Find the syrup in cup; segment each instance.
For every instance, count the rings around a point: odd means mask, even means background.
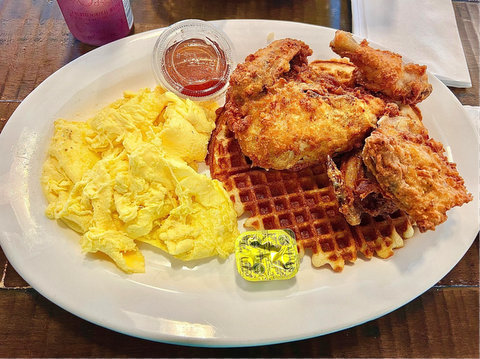
[[[182,97],[194,100],[212,100],[221,96],[227,88],[229,77],[233,69],[233,46],[228,38],[221,30],[206,22],[199,20],[184,20],[172,25],[161,34],[156,43],[153,56],[153,66],[156,78],[160,85]]]

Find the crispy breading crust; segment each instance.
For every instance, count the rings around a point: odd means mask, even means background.
[[[234,132],[244,154],[250,158],[254,165],[269,169],[292,169],[297,170],[325,160],[328,155],[332,156],[361,146],[364,138],[375,126],[377,119],[383,112],[385,105],[384,101],[369,94],[362,89],[344,86],[328,71],[322,72],[320,65],[308,66],[306,57],[312,52],[303,42],[290,39],[279,40],[249,56],[244,63],[239,65],[232,75],[225,105],[227,121],[230,129]],[[339,62],[335,71],[344,74],[344,83],[350,83],[348,76],[352,76],[351,65]]]
[[[372,91],[383,93],[395,101],[399,101],[405,104],[415,104],[420,102],[430,95],[432,91],[432,87],[429,83],[426,71],[426,67],[411,63],[405,64],[402,61],[402,56],[392,52],[379,50],[371,48],[365,39],[359,44],[355,41],[350,33],[338,30],[330,44],[333,51],[343,57],[348,57],[357,67],[355,74],[356,82]]]
[[[454,206],[459,206],[472,200],[472,195],[468,193],[454,163],[448,161],[442,144],[429,137],[426,129],[420,120],[411,114],[399,113],[398,116],[380,118],[378,128],[366,139],[362,154],[363,160],[367,167],[373,174],[384,191],[392,196],[398,207],[408,213],[416,223],[420,231],[432,230],[447,219],[446,212]]]
[[[309,63],[309,73],[313,74],[313,76],[325,77],[326,75],[330,75],[336,81],[342,85],[351,88],[355,87],[355,83],[354,72],[356,70],[356,66],[354,65],[346,59],[342,58],[343,59],[317,60],[313,61]]]
[[[229,90],[226,95],[226,102],[235,104],[236,107],[241,107],[247,100],[252,98],[261,93],[265,88],[274,84],[278,78],[289,73],[290,71],[298,73],[307,65],[307,57],[312,54],[312,50],[302,41],[287,38],[273,42],[267,47],[247,56],[244,63],[240,63],[230,77],[230,85]]]

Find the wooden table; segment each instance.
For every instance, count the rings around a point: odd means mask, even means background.
[[[470,250],[452,271],[432,288],[410,303],[390,314],[356,327],[321,337],[276,345],[230,349],[194,348],[151,342],[126,336],[97,326],[72,315],[42,297],[17,274],[0,249],[0,357],[7,357],[126,357],[190,357],[250,357],[320,357],[479,357],[479,244],[478,235]],[[69,33],[55,0],[0,0],[0,130],[23,99],[48,76],[69,62],[94,48],[76,41]],[[349,1],[334,0],[278,1],[262,1],[254,0],[217,2],[212,0],[142,1],[132,0],[136,33],[165,26],[185,18],[217,19],[254,18],[289,20],[351,30],[351,10]],[[479,105],[479,1],[453,1],[458,25],[474,86],[469,89],[451,89],[463,104]]]

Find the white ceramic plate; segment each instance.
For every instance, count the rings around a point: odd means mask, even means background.
[[[478,230],[478,198],[467,205],[449,211],[449,220],[432,232],[414,236],[388,260],[374,259],[368,260],[358,259],[354,265],[347,265],[342,273],[335,273],[327,267],[316,269],[311,266],[309,256],[303,259],[299,273],[294,280],[263,283],[249,283],[240,278],[234,267],[234,256],[223,262],[216,259],[205,261],[196,266],[183,264],[146,245],[141,247],[146,257],[146,274],[125,275],[110,262],[81,254],[77,234],[44,216],[46,201],[41,191],[39,179],[55,119],[62,117],[74,120],[85,119],[101,107],[122,96],[122,91],[155,86],[150,62],[153,46],[161,29],[126,38],[97,49],[77,59],[50,76],[23,101],[5,126],[0,138],[0,243],[9,260],[22,277],[43,295],[58,305],[84,319],[119,332],[152,340],[203,346],[240,346],[275,343],[317,336],[347,328],[383,315],[405,304],[431,287],[454,267],[470,246]],[[471,193],[478,194],[478,140],[462,106],[444,85],[432,77],[433,93],[421,106],[426,124],[432,136],[449,147]],[[275,38],[291,37],[303,40],[314,49],[313,58],[327,59],[335,56],[328,47],[335,30],[309,25],[289,22],[232,20],[214,22],[233,39],[239,59],[267,44],[267,36],[273,32]]]

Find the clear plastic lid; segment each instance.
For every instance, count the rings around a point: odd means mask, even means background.
[[[191,19],[178,22],[168,27],[158,38],[155,45],[153,55],[153,67],[157,82],[168,90],[173,92],[182,97],[202,101],[215,99],[221,96],[228,86],[229,78],[234,66],[234,48],[229,38],[224,32],[207,22],[200,20]]]

